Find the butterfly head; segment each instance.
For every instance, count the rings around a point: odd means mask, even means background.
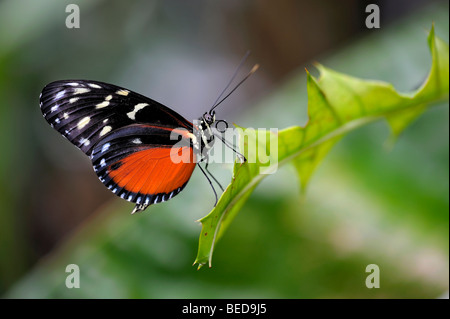
[[[206,112],[205,112],[200,120],[204,123],[201,124],[204,124],[209,127],[213,125],[215,121],[215,112],[213,109],[212,111]]]

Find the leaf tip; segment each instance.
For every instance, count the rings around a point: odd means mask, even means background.
[[[199,261],[198,265],[197,270],[198,272],[204,265],[204,263],[200,263]],[[197,260],[196,260],[193,265],[194,267],[197,262]]]
[[[433,21],[432,24],[431,28],[428,33],[428,37],[427,39],[429,47],[432,48],[433,43],[435,36],[435,25]]]
[[[196,259],[193,264],[192,266],[196,266],[194,265],[198,264],[197,269],[198,272],[202,267],[206,265],[206,262],[201,262],[197,259]],[[209,264],[209,268],[211,268],[212,267],[211,262],[210,260]]]
[[[314,67],[318,69],[319,71],[325,67],[320,63],[317,61],[315,61],[312,63]]]
[[[233,126],[237,127],[236,128],[244,130],[245,128],[233,122],[233,124],[232,122]]]

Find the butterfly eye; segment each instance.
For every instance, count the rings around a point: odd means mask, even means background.
[[[203,117],[206,123],[211,124],[213,121],[213,117],[210,115],[212,114],[206,113],[203,116]]]

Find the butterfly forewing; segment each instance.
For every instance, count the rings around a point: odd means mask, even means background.
[[[75,80],[55,81],[47,85],[43,90],[40,97],[40,105],[42,113],[49,124],[89,156],[96,143],[113,130],[132,124],[138,123],[153,124],[171,128],[182,127],[192,131],[192,124],[177,113],[161,104],[142,95],[117,86],[97,81]]]

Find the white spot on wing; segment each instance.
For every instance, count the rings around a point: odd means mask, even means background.
[[[104,101],[96,105],[96,109],[104,108],[105,107],[109,105],[109,102],[108,101]]]
[[[55,97],[55,99],[60,99],[63,95],[64,97],[65,91],[66,90],[61,90],[63,91],[58,92]]]
[[[130,93],[128,92],[130,91],[126,90],[120,89],[122,90],[118,90],[116,93],[116,94],[124,96],[126,96]]]
[[[90,142],[89,140],[85,138],[81,138],[80,143],[82,145],[87,146],[91,143]]]
[[[132,142],[132,143],[137,144],[142,144],[142,142],[139,138],[135,138]]]
[[[110,147],[110,143],[107,143],[103,145],[101,151],[102,153],[107,151]]]
[[[86,117],[85,117],[78,122],[77,127],[80,130],[86,126],[90,121],[90,117],[88,116]]]
[[[101,167],[105,167],[106,166],[106,162],[104,158],[100,161],[100,163]]]
[[[60,105],[56,104],[49,110],[52,112],[56,111],[57,109],[58,111],[59,106]]]
[[[77,97],[73,98],[72,97],[69,101],[70,104],[71,102],[71,104],[76,102],[79,98]]]
[[[89,86],[93,88],[100,89],[101,87],[102,86],[92,83],[88,83]]]
[[[80,84],[76,82],[70,82],[72,83],[67,83],[67,85],[72,86],[77,86]]]
[[[86,88],[75,88],[73,94],[81,94],[90,92],[90,90]]]
[[[105,99],[105,101],[109,101],[114,97],[112,95],[108,95]]]
[[[112,130],[112,127],[110,126],[106,126],[101,130],[100,135],[101,136],[103,136]]]
[[[65,119],[68,119],[69,117],[68,113],[65,112],[63,115],[64,120]]]
[[[127,115],[130,119],[135,120],[136,113],[140,110],[144,108],[150,104],[144,103],[140,103],[134,106],[134,111],[132,111],[127,113]]]

